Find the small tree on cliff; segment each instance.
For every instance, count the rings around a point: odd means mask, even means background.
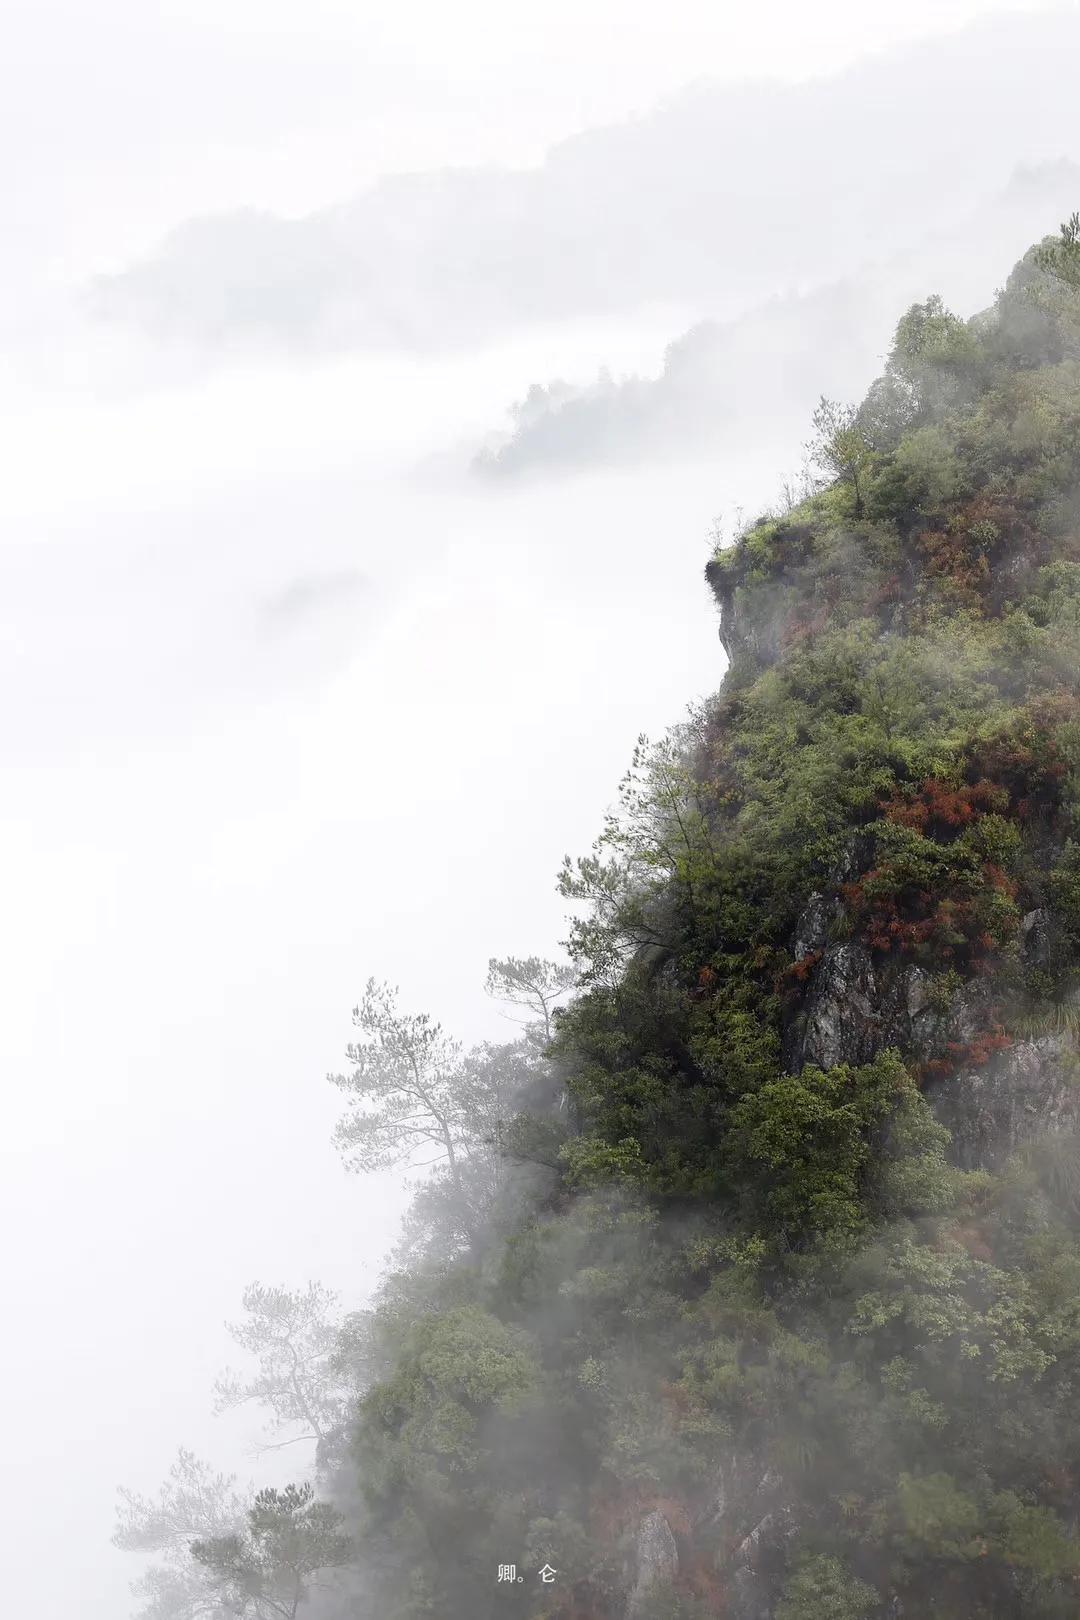
[[[573,917],[567,946],[579,984],[617,983],[629,959],[637,952],[669,948],[671,941],[673,892],[677,892],[689,917],[700,923],[715,859],[710,826],[709,789],[702,783],[694,762],[704,743],[706,720],[704,712],[693,708],[687,721],[670,729],[658,742],[640,734],[629,770],[620,782],[617,807],[604,817],[604,829],[589,855],[573,861],[566,856],[558,878],[560,894],[587,907],[585,915]]]
[[[142,1600],[140,1620],[226,1620],[230,1612],[205,1567],[192,1560],[191,1549],[196,1541],[225,1538],[235,1533],[243,1523],[251,1499],[237,1491],[234,1476],[221,1475],[183,1448],[156,1497],[149,1498],[127,1489],[119,1490],[118,1520],[112,1543],[121,1550],[149,1556],[153,1561],[132,1587],[133,1594]]]
[[[340,1328],[333,1314],[338,1296],[313,1281],[305,1289],[296,1291],[254,1283],[245,1288],[242,1300],[245,1319],[226,1325],[233,1340],[257,1361],[258,1371],[245,1379],[228,1369],[215,1385],[215,1411],[220,1413],[250,1402],[261,1404],[272,1414],[271,1434],[295,1429],[291,1437],[267,1445],[285,1445],[311,1439],[321,1448],[341,1422],[345,1396],[334,1366]]]
[[[838,403],[823,396],[812,417],[814,436],[807,447],[811,459],[826,475],[851,485],[855,499],[855,518],[861,518],[864,511],[865,487],[873,456],[871,444],[862,424],[858,407]]]
[[[561,1000],[575,985],[578,976],[572,965],[533,957],[521,959],[510,957],[504,959],[490,959],[485,989],[493,998],[517,1007],[531,1016],[524,1026],[530,1037],[543,1047],[549,1045],[553,1032],[553,1015]]]
[[[1067,221],[1063,222],[1058,239],[1043,246],[1036,252],[1036,261],[1039,267],[1061,282],[1074,289],[1080,290],[1080,212],[1074,212]]]
[[[500,1046],[483,1043],[467,1052],[426,1014],[406,1014],[397,1007],[397,989],[369,980],[362,1003],[354,1011],[354,1022],[366,1038],[347,1047],[352,1073],[327,1076],[348,1097],[348,1109],[334,1135],[348,1168],[363,1172],[394,1167],[433,1168],[420,1196],[411,1242],[426,1250],[432,1240],[449,1250],[473,1243],[501,1189],[505,1128],[516,1112],[520,1093],[535,1076],[538,1057],[535,1039]],[[533,960],[492,965],[518,976],[509,986],[521,1005],[548,1013],[539,1022],[550,1031],[550,1012],[559,989],[550,976],[563,970]]]
[[[195,1542],[191,1550],[195,1561],[207,1571],[212,1588],[219,1593],[228,1614],[251,1617],[255,1620],[295,1620],[319,1574],[345,1565],[351,1558],[350,1538],[341,1533],[341,1516],[329,1504],[316,1500],[311,1485],[290,1485],[283,1490],[265,1489],[257,1494],[241,1531]]]
[[[462,1047],[426,1014],[405,1014],[397,1008],[397,988],[369,979],[363,1000],[353,1013],[353,1021],[364,1037],[345,1049],[353,1072],[327,1076],[347,1097],[347,1113],[336,1128],[335,1139],[348,1168],[361,1171],[444,1163],[455,1186],[460,1184],[461,1163],[473,1134],[467,1101],[467,1089],[462,1083]]]

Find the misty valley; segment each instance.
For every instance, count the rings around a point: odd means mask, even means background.
[[[0,316],[2,790],[8,858],[3,965],[10,1114],[2,1172],[12,1614],[60,1620],[1068,1620],[1080,1613],[1080,160],[1074,106],[1080,10],[1039,0],[909,0],[905,8],[546,0],[544,7],[331,0],[16,2],[0,74],[10,197]]]
[[[563,862],[558,889],[572,911],[564,959],[491,958],[486,989],[520,1026],[514,1039],[466,1047],[374,977],[355,1009],[334,1143],[354,1174],[423,1167],[390,1266],[369,1306],[346,1313],[328,1289],[248,1286],[231,1332],[247,1366],[218,1380],[217,1407],[261,1406],[269,1446],[308,1442],[312,1475],[251,1494],[183,1451],[157,1497],[124,1492],[117,1546],[152,1556],[140,1585],[148,1614],[599,1617],[872,1620],[887,1614],[1067,1616],[1080,1576],[1074,1380],[1080,1373],[1080,1152],[1076,980],[1080,933],[1077,461],[1080,443],[1080,214],[1020,260],[991,309],[964,321],[933,296],[903,314],[884,370],[858,406],[820,400],[801,491],[718,546],[707,567],[729,666],[720,689],[656,742],[642,736],[591,854]]]

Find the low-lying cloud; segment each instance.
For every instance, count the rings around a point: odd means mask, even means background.
[[[950,231],[923,234],[902,252],[860,276],[846,278],[802,296],[776,297],[732,322],[699,322],[668,347],[659,375],[614,377],[607,369],[593,382],[578,386],[560,378],[533,385],[510,409],[510,431],[494,435],[473,461],[474,470],[490,478],[570,470],[634,460],[697,457],[784,432],[793,439],[823,392],[843,398],[860,397],[879,368],[899,310],[940,287],[964,314],[991,301],[987,267],[1014,260],[1080,197],[1080,166],[1066,161],[1017,173],[1007,187],[972,210]]]

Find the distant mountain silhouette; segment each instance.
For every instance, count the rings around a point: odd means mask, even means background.
[[[511,410],[511,432],[495,437],[473,463],[478,472],[503,476],[683,454],[698,456],[712,444],[759,440],[767,432],[796,440],[822,390],[844,398],[862,396],[890,342],[897,309],[940,287],[965,315],[991,300],[994,288],[985,284],[986,266],[1016,258],[1031,240],[1052,231],[1080,200],[1080,165],[1064,162],[1018,173],[1004,190],[958,220],[951,230],[934,230],[894,258],[802,296],[775,297],[732,322],[700,322],[669,346],[661,373],[653,379],[634,376],[615,381],[606,373],[589,385],[576,387],[561,379],[533,386]]]
[[[159,337],[217,347],[266,342],[314,350],[352,345],[444,346],[474,343],[523,325],[666,304],[718,319],[730,318],[769,297],[835,281],[954,218],[1017,165],[1080,156],[1080,130],[1075,117],[1075,62],[1080,59],[1080,16],[1074,13],[987,20],[953,35],[869,59],[832,77],[796,86],[767,83],[692,88],[639,118],[580,134],[554,147],[534,170],[472,169],[389,178],[351,200],[295,220],[247,210],[195,219],[180,226],[148,260],[92,283],[88,302],[100,317],[136,325]]]

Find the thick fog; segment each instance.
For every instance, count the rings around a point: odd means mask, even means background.
[[[132,1560],[109,1546],[117,1485],[153,1491],[181,1444],[246,1477],[283,1468],[254,1460],[255,1417],[210,1418],[211,1386],[231,1351],[223,1326],[252,1278],[299,1287],[314,1275],[355,1305],[367,1296],[405,1205],[400,1177],[349,1178],[329,1144],[337,1105],[323,1077],[340,1062],[353,1006],[372,973],[469,1040],[505,1029],[481,988],[489,955],[555,951],[566,929],[553,878],[563,855],[589,846],[640,731],[659,732],[723,674],[713,608],[701,578],[714,523],[767,504],[800,465],[805,406],[824,386],[855,395],[876,371],[899,296],[926,295],[939,260],[961,314],[990,302],[986,276],[1075,203],[1080,144],[1068,92],[1076,9],[964,4],[734,8],[699,3],[436,7],[420,0],[363,15],[338,0],[83,6],[51,0],[10,13],[0,76],[7,233],[0,335],[3,807],[8,862],[3,974],[9,1105],[2,1191],[8,1313],[2,1360],[10,1402],[3,1518],[17,1556],[9,1609],[46,1620],[114,1620],[131,1612]],[[663,378],[672,342],[692,329],[715,346],[672,410],[643,381],[625,421],[596,406],[572,444],[522,456],[531,478],[478,478],[472,464],[534,383]],[[1010,109],[936,185],[927,127],[863,154],[860,130],[883,84],[930,120],[915,83],[947,58],[947,76],[1006,87]],[[795,161],[794,128],[827,105],[835,147]],[[795,376],[776,361],[793,319],[811,333]],[[752,153],[729,134],[754,101],[778,112],[756,120]],[[891,212],[879,152],[893,152],[903,206]],[[752,401],[753,433],[715,402],[730,392]],[[727,352],[702,321],[749,322]],[[964,194],[971,234],[939,231]],[[1062,74],[1049,92],[1033,63]]]
[[[958,207],[952,227],[912,234],[901,250],[883,261],[860,265],[858,273],[799,294],[776,296],[727,321],[701,320],[669,345],[657,375],[619,374],[608,364],[590,381],[574,384],[561,377],[538,382],[510,406],[507,431],[491,433],[472,464],[477,475],[502,478],[635,462],[697,459],[722,445],[728,454],[788,438],[794,442],[820,397],[861,398],[888,346],[899,310],[924,297],[932,285],[954,309],[973,311],[986,297],[986,265],[1013,262],[1026,244],[1044,235],[1045,221],[1068,213],[1080,189],[1080,166],[1062,161],[1017,170],[1004,190]]]
[[[929,235],[990,204],[1018,161],[1053,162],[1072,141],[1072,64],[1080,47],[1080,18],[1066,14],[1040,20],[997,20],[802,83],[694,84],[652,110],[561,141],[527,170],[496,165],[387,178],[328,208],[291,218],[248,208],[187,221],[135,265],[97,279],[90,298],[97,313],[167,337],[227,348],[262,341],[300,349],[390,343],[436,348],[468,343],[542,321],[675,305],[726,319],[774,294],[848,277],[855,266],[894,261]],[[911,117],[915,106],[949,114]]]

